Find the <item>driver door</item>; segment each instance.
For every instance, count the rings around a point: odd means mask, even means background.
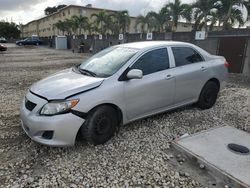
[[[153,50],[146,53],[137,60],[129,69],[138,69],[142,70],[143,74],[143,79],[134,79],[124,82],[124,87],[126,106],[127,118],[130,120],[136,119],[140,117],[152,114],[165,108],[169,106],[173,105],[174,100],[175,88],[175,79],[172,70],[168,68],[170,67],[168,52],[167,48],[162,48]]]

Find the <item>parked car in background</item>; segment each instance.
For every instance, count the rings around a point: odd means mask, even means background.
[[[7,49],[7,47],[5,45],[1,44],[0,45],[0,51],[6,51]]]
[[[192,44],[180,42],[163,41],[145,42],[129,43],[111,47],[100,52],[75,67],[62,71],[44,79],[32,85],[26,95],[22,103],[20,113],[21,114],[22,126],[27,135],[35,141],[46,145],[55,146],[66,146],[74,144],[77,134],[80,133],[86,140],[95,145],[104,143],[112,137],[117,129],[122,124],[126,124],[132,121],[187,105],[196,103],[199,108],[204,109],[211,108],[215,103],[220,89],[224,87],[227,79],[228,71],[228,64],[224,57],[212,55],[200,48]]]
[[[42,40],[38,39],[40,38],[36,38],[30,37],[32,38],[27,38],[23,40],[16,41],[16,45],[20,45],[18,46],[25,45],[41,45],[42,44]]]
[[[7,43],[7,41],[4,37],[0,37],[0,43]]]

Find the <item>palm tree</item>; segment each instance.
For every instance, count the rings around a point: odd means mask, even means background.
[[[215,13],[215,11],[211,12],[211,14],[212,15],[208,16],[208,22],[210,22],[210,24],[208,28],[209,31],[212,31],[215,25],[216,27],[216,25],[220,26],[221,20],[221,15],[222,15],[217,9]],[[219,28],[220,27],[216,28],[219,29]]]
[[[76,28],[72,19],[65,19],[65,21],[63,21],[65,28],[65,30],[69,36],[70,35],[72,34],[72,31],[75,32],[76,32],[76,29],[78,28]]]
[[[150,27],[153,27],[156,31],[160,32],[164,32],[164,26],[165,26],[167,22],[171,20],[170,14],[167,9],[162,8],[159,12],[160,13],[157,13],[153,11],[149,12],[147,15]]]
[[[172,4],[172,2],[165,5],[163,8],[164,9],[170,13],[170,15],[172,22],[172,29],[174,32],[177,28],[179,19],[182,18],[184,18],[189,21],[191,20],[191,9],[190,5],[186,4],[182,4],[180,0],[175,0]]]
[[[82,30],[86,30],[85,31],[87,30],[87,26],[89,22],[89,21],[88,17],[80,15],[81,16],[72,16],[72,18],[71,18],[73,22],[73,28],[75,29],[79,29],[78,35],[79,33],[79,36],[82,32]]]
[[[223,28],[226,29],[227,29],[229,25],[232,25],[236,23],[237,22],[240,24],[238,25],[243,25],[246,21],[243,17],[243,10],[241,9],[246,8],[249,12],[250,8],[250,2],[247,0],[220,0],[221,3],[220,10],[224,12],[224,15],[222,19]]]
[[[111,15],[112,19],[113,17],[114,28],[115,26],[114,31],[116,35],[118,30],[119,33],[125,33],[128,29],[130,25],[130,18],[129,14],[127,10],[122,10],[124,11],[118,11]]]
[[[205,31],[208,31],[208,23],[212,15],[213,11],[217,10],[216,9],[216,3],[219,1],[217,0],[197,0],[192,6],[194,11],[194,15],[195,23],[194,29],[205,27]]]
[[[110,15],[107,15],[104,24],[105,22],[104,28],[106,32],[104,34],[110,31],[110,32],[114,34],[116,30],[117,31],[118,30],[119,32],[119,28],[117,28],[117,24],[115,24],[113,16],[109,14]]]
[[[95,21],[94,22],[96,26],[97,29],[98,27],[98,32],[100,32],[102,34],[106,34],[106,32],[110,29],[106,26],[109,25],[110,25],[111,20],[109,15],[105,12],[107,11],[101,11],[97,14],[95,14],[95,13],[91,15],[91,18],[95,17]]]
[[[148,31],[149,30],[151,32],[157,30],[158,30],[159,25],[158,22],[157,17],[158,19],[158,13],[154,12],[155,11],[152,11],[148,12],[146,16],[147,20]]]
[[[145,31],[145,27],[147,26],[148,27],[149,20],[148,19],[149,17],[141,15],[139,15],[136,20],[136,29],[139,24],[141,28],[140,28],[142,33],[146,32]]]
[[[85,26],[85,31],[87,31],[89,35],[93,34],[91,33],[97,30],[97,28],[95,28],[94,24],[88,21]]]
[[[60,20],[58,22],[53,25],[59,30],[57,31],[62,31],[63,34],[63,36],[66,30],[65,22],[64,22]],[[59,33],[58,32],[58,34],[59,34]]]

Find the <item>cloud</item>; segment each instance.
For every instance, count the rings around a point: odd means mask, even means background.
[[[43,1],[39,0],[6,0],[8,1],[2,0],[4,1],[1,1],[0,11],[6,12],[9,11],[7,12],[14,10],[18,10],[29,9],[34,5]]]
[[[1,0],[0,13],[0,20],[8,20],[8,21],[12,20],[17,23],[22,23],[24,24],[32,20],[37,19],[44,16],[44,9],[49,6],[56,6],[60,4],[64,4],[68,5],[72,4],[84,6],[91,3],[93,7],[110,9],[117,10],[128,10],[131,16],[137,16],[140,14],[145,15],[147,12],[152,10],[157,11],[166,3],[174,0],[135,0],[137,1],[131,0],[74,0],[5,0]],[[182,3],[189,3],[195,0],[183,0]]]

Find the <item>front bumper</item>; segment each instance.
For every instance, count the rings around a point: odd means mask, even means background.
[[[52,116],[42,116],[38,114],[43,105],[47,103],[47,101],[28,92],[26,96],[26,99],[36,104],[35,108],[31,111],[26,108],[25,104],[25,100],[23,100],[20,111],[21,117],[22,127],[28,136],[33,140],[37,142],[45,145],[54,146],[70,146],[74,145],[76,136],[81,126],[85,120],[77,116],[70,113]],[[54,133],[50,139],[44,137],[44,133],[49,131]]]

